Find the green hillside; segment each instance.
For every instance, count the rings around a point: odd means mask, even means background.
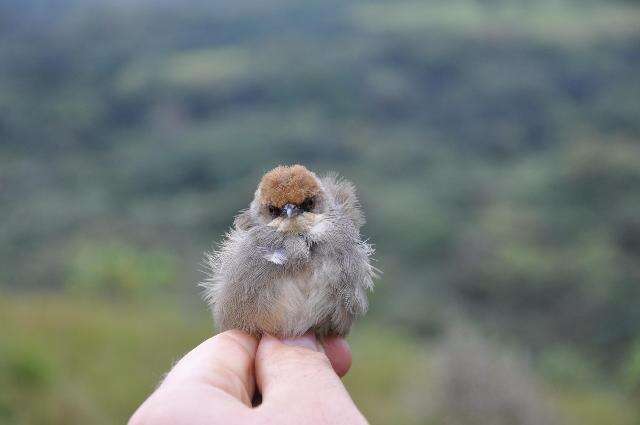
[[[387,339],[400,332],[397,358],[433,358],[453,322],[471,323],[476,333],[490,337],[492,347],[513,347],[548,388],[541,391],[572,418],[621,416],[619,423],[634,423],[639,417],[629,406],[640,390],[640,4],[636,1],[500,0],[359,1],[227,0],[208,1],[6,0],[0,4],[0,286],[7,321],[0,319],[0,384],[18,372],[16,398],[0,398],[0,413],[16,423],[45,423],[51,405],[69,406],[56,423],[111,423],[121,421],[177,355],[209,333],[208,315],[198,293],[202,255],[220,240],[238,210],[248,205],[260,175],[280,163],[301,163],[320,173],[336,171],[356,183],[368,221],[362,231],[376,246],[376,266],[384,272],[372,298],[370,314],[354,337],[355,350],[375,343],[377,327]],[[356,398],[379,423],[400,423],[402,412],[383,408],[377,365],[369,364],[351,380]],[[42,357],[53,337],[46,329],[52,319],[62,342],[80,332],[96,348],[110,340],[104,353],[69,350],[67,341],[53,359]],[[125,369],[112,375],[131,378],[131,394],[95,385],[110,380],[90,362],[96,355],[116,357]],[[400,409],[411,423],[431,423],[438,409],[420,413],[422,402]],[[141,347],[167,344],[149,357],[154,371],[134,371],[147,358]],[[30,417],[15,410],[36,398],[44,405]],[[181,317],[184,309],[197,316],[193,327]],[[95,313],[78,301],[87,299],[99,305]],[[149,299],[163,299],[162,307],[146,305]],[[156,320],[169,330],[158,334]]]

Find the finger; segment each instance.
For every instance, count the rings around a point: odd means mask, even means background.
[[[323,338],[322,344],[325,353],[329,359],[335,372],[341,377],[345,376],[351,366],[352,360],[351,350],[346,340],[341,337],[332,337]]]
[[[162,384],[162,387],[193,384],[203,384],[222,391],[250,406],[255,389],[254,368],[255,356],[258,344],[257,339],[239,330],[231,330],[219,334],[205,341],[182,358],[169,373]]]
[[[288,414],[282,417],[283,423],[295,423],[288,419],[298,419],[310,424],[316,419],[326,421],[329,417],[332,423],[367,423],[355,406],[328,358],[323,352],[313,334],[308,334],[303,337],[281,341],[269,335],[263,335],[256,353],[256,380],[264,401],[259,409],[272,415],[279,415],[282,411]]]
[[[269,335],[263,335],[256,354],[256,380],[263,397],[263,402],[267,401],[268,397],[272,398],[282,396],[283,399],[306,388],[310,385],[321,387],[327,385],[333,388],[340,384],[340,380],[333,370],[330,362],[326,355],[321,351],[321,347],[313,334],[307,334],[302,337],[287,339],[281,341]]]

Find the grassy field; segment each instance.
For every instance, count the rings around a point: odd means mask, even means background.
[[[160,380],[163,374],[177,358],[213,332],[207,310],[199,305],[177,307],[167,299],[136,302],[120,302],[47,295],[29,296],[10,295],[0,298],[0,388],[0,424],[121,424]],[[443,397],[438,378],[447,366],[441,363],[443,350],[440,343],[421,344],[398,329],[384,329],[372,323],[361,323],[350,338],[354,354],[354,366],[345,381],[356,402],[374,424],[395,424],[446,423],[442,406],[449,404]],[[560,423],[626,425],[635,423],[633,405],[613,391],[555,387],[543,382],[543,399]],[[471,385],[482,385],[482,378],[471,378]]]
[[[57,296],[12,297],[0,299],[0,386],[5,389],[0,394],[0,423],[23,424],[71,424],[75,423],[108,424],[122,423],[155,386],[174,361],[213,332],[209,315],[204,306],[184,307],[178,311],[165,300],[140,303],[119,303]],[[379,422],[411,423],[408,414],[405,418],[394,404],[393,389],[402,390],[402,383],[411,369],[411,363],[418,360],[419,350],[406,337],[365,328],[354,335],[355,364],[348,381],[359,404]]]

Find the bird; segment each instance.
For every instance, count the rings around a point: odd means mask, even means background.
[[[319,338],[347,335],[355,319],[365,314],[368,308],[368,294],[373,288],[378,271],[371,263],[374,250],[371,244],[361,237],[360,230],[365,221],[353,184],[332,172],[320,178],[304,166],[298,164],[279,166],[266,173],[262,178],[247,209],[241,210],[235,218],[232,227],[218,247],[205,255],[206,279],[201,283],[204,298],[210,307],[218,331],[238,329],[259,337],[265,333],[281,338],[294,338],[311,331]]]

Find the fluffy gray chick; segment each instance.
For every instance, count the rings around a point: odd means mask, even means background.
[[[321,179],[302,165],[278,166],[263,176],[248,210],[241,211],[219,249],[206,256],[209,274],[204,283],[204,299],[210,304],[218,330],[239,329],[255,335],[267,333],[281,338],[299,336],[312,329],[318,336],[336,335],[343,336],[347,334],[355,318],[364,314],[368,308],[367,292],[372,289],[375,270],[369,263],[373,248],[361,239],[359,229],[364,222],[352,183],[330,175]]]

